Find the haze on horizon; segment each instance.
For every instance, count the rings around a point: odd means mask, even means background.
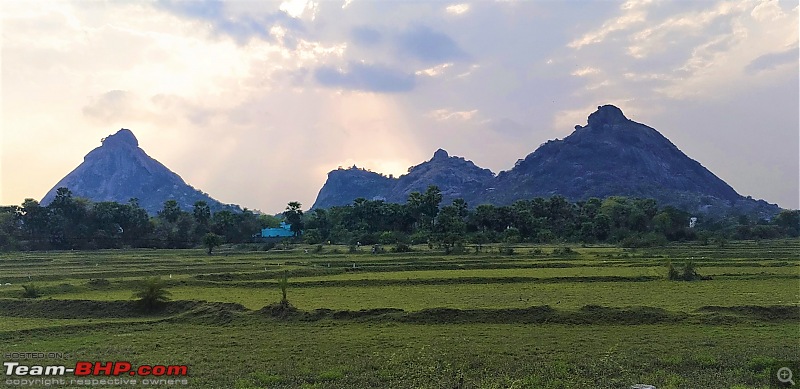
[[[2,131],[0,135],[0,205],[21,204],[25,197],[40,199],[60,179],[81,163],[83,156],[100,144],[100,139],[126,127],[134,132],[142,149],[193,185],[219,200],[269,212],[280,212],[290,200],[310,207],[329,170],[354,165],[397,176],[442,148],[497,173],[508,169],[547,140],[566,136],[601,104],[615,104],[632,120],[654,127],[687,154],[746,196],[761,198],[785,208],[800,209],[800,116],[797,1],[687,1],[563,2],[541,1],[445,2],[306,1],[262,2],[213,0],[132,2],[40,1],[10,1],[0,4],[2,23]]]

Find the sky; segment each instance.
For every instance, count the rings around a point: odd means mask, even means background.
[[[566,137],[600,105],[615,104],[630,119],[651,126],[742,194],[794,209],[800,208],[798,1],[481,1],[477,2],[417,1],[155,1],[8,1],[0,2],[2,131],[0,135],[0,204],[21,204],[25,198],[41,199],[53,185],[81,163],[84,155],[100,144],[100,139],[126,127],[134,132],[141,148],[193,185],[221,201],[275,214],[295,200],[310,208],[330,169],[355,165],[386,174],[401,175],[442,148],[497,173],[508,169],[547,140]]]

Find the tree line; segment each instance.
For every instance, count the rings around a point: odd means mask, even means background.
[[[139,204],[136,198],[131,199],[125,204],[114,202],[92,202],[84,198],[75,197],[68,188],[58,188],[54,200],[45,207],[32,199],[26,199],[21,206],[8,206],[0,208],[0,249],[11,250],[89,249],[137,247],[158,248],[191,248],[204,243],[205,238],[211,237],[220,242],[239,243],[251,242],[254,234],[267,227],[277,227],[280,221],[274,216],[257,214],[247,209],[239,212],[224,210],[213,213],[205,201],[197,201],[190,212],[182,210],[176,200],[167,200],[156,216],[151,217]]]
[[[281,219],[290,224],[296,240],[311,244],[390,245],[401,248],[411,244],[426,244],[451,252],[472,244],[477,248],[489,243],[609,243],[630,247],[653,246],[673,241],[697,240],[722,243],[730,239],[768,239],[800,236],[800,210],[784,210],[770,220],[752,220],[744,215],[732,215],[718,219],[706,219],[699,214],[695,225],[690,227],[691,214],[670,206],[660,207],[655,200],[614,196],[603,199],[592,198],[585,201],[571,202],[561,196],[520,200],[505,206],[483,204],[471,209],[463,199],[453,200],[451,204],[442,205],[442,195],[438,187],[430,185],[425,192],[412,192],[404,204],[358,198],[352,204],[303,212],[300,202],[290,202],[283,213],[277,216],[258,214],[246,209],[242,212],[220,211],[212,213],[206,202],[196,201],[191,212],[183,211],[175,200],[167,200],[158,215],[150,217],[134,198],[126,204],[111,202],[94,202],[73,196],[68,188],[59,188],[53,202],[45,207],[29,198],[21,205],[0,208],[0,250],[88,249],[133,247],[188,248],[205,244],[210,250],[221,243],[244,243],[256,241],[262,228],[277,227]]]
[[[726,218],[705,220],[700,214],[695,224],[690,228],[691,214],[670,206],[659,207],[655,200],[615,196],[604,199],[592,198],[585,201],[571,202],[561,196],[520,200],[506,206],[483,204],[471,209],[463,199],[454,199],[451,204],[441,206],[442,196],[437,186],[431,186],[423,193],[415,192],[410,194],[405,204],[388,203],[378,200],[357,199],[350,205],[313,210],[303,218],[303,238],[307,243],[382,244],[409,243],[414,244],[427,243],[450,251],[466,244],[479,246],[488,243],[548,243],[561,242],[618,244],[629,247],[662,245],[670,241],[702,240],[722,242],[729,239],[769,239],[800,236],[800,212],[796,210],[785,210],[771,220],[751,220],[745,215],[730,215]]]

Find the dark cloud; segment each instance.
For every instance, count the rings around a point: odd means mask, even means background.
[[[435,31],[425,26],[416,26],[402,33],[398,38],[398,46],[401,55],[408,56],[429,63],[439,63],[467,59],[468,55],[459,46],[454,40],[447,35],[443,33]]]
[[[765,54],[754,59],[745,67],[745,71],[750,74],[754,74],[763,71],[772,69],[781,65],[787,64],[798,63],[799,54],[797,44],[795,46],[784,51]]]
[[[278,11],[261,15],[249,15],[231,16],[226,13],[223,0],[198,0],[194,1],[166,0],[161,0],[156,3],[156,6],[178,16],[207,21],[212,25],[215,33],[232,37],[237,43],[242,44],[253,38],[258,38],[270,41],[269,29],[274,25],[280,25],[294,31],[304,31],[303,25],[300,20],[293,18],[284,12]]]
[[[344,71],[331,67],[321,67],[315,70],[314,76],[317,82],[324,86],[329,87],[384,93],[394,93],[411,91],[415,86],[415,76],[412,74],[393,69],[380,65],[374,65],[354,62],[349,64],[349,71]]]
[[[359,26],[361,27],[356,27],[351,30],[351,36],[354,42],[361,45],[366,46],[373,46],[379,44],[383,39],[383,35],[377,30],[369,27],[363,26]]]

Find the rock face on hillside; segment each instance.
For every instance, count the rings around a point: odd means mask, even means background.
[[[382,198],[394,202],[404,202],[412,191],[423,192],[428,185],[438,185],[445,196],[444,205],[454,198],[462,197],[472,206],[487,203],[499,205],[509,204],[517,200],[560,195],[572,201],[584,200],[593,197],[603,198],[614,195],[657,199],[663,205],[673,205],[691,212],[714,212],[728,210],[733,207],[745,213],[762,215],[768,217],[780,211],[777,206],[743,197],[726,183],[696,161],[688,157],[655,129],[628,119],[618,107],[606,105],[589,115],[586,126],[576,126],[574,132],[562,140],[549,141],[523,159],[519,160],[514,167],[495,176],[488,170],[480,168],[462,158],[449,157],[444,150],[437,151],[433,159],[410,169],[408,174],[401,177],[392,184],[391,179],[384,177],[380,185],[351,185],[345,180],[336,181],[336,187],[359,188],[353,192],[337,193],[334,186],[325,183],[314,207],[350,204],[355,197]],[[322,194],[327,198],[337,198],[336,202],[320,201]]]
[[[386,176],[353,166],[347,169],[340,169],[334,170],[328,173],[328,177],[326,182],[319,192],[315,202],[312,208],[328,208],[332,206],[344,205],[352,203],[354,199],[358,198],[373,199],[385,199],[386,194],[390,192],[393,186],[395,180]]]
[[[688,157],[666,138],[654,129],[626,118],[621,110],[615,106],[605,105],[590,115],[586,126],[577,126],[573,133],[562,140],[549,141],[520,161],[509,171],[501,173],[494,184],[494,190],[487,193],[484,199],[489,202],[505,204],[521,198],[546,197],[558,194],[574,201],[594,197],[602,198],[614,195],[655,198],[661,202],[674,204],[709,196],[710,203],[734,203],[742,198],[735,190],[696,161]]]
[[[191,210],[195,201],[205,201],[214,211],[223,209],[238,210],[237,206],[225,205],[185,183],[182,178],[148,155],[138,145],[138,141],[132,132],[125,128],[103,139],[101,146],[96,148],[84,157],[84,162],[62,179],[44,196],[41,202],[45,206],[54,199],[57,188],[68,187],[76,197],[84,197],[96,202],[111,201],[126,203],[132,198],[138,198],[140,206],[153,215],[163,207],[163,203],[169,199],[175,199],[183,210]]]
[[[460,157],[451,157],[445,150],[439,149],[434,154],[432,159],[410,168],[408,173],[398,178],[386,176],[354,167],[347,169],[332,170],[328,175],[328,179],[320,191],[312,208],[327,208],[333,206],[351,204],[355,198],[378,199],[399,203],[405,202],[411,192],[424,192],[430,184],[440,187],[444,202],[448,203],[456,198],[472,199],[483,190],[485,183],[494,178],[494,174],[489,170],[478,167],[472,162]]]

